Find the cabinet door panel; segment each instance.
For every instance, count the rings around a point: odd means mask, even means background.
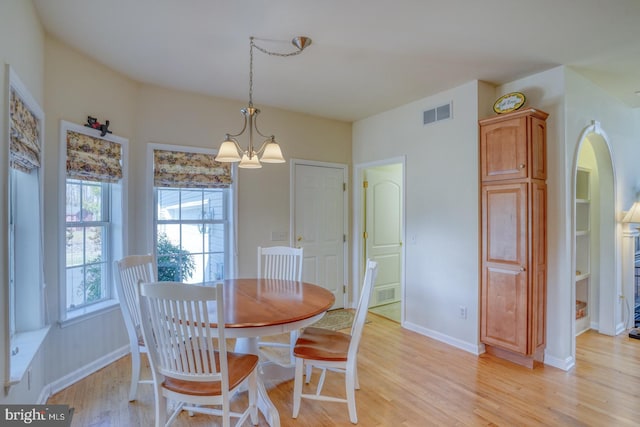
[[[528,187],[526,183],[486,185],[482,187],[482,233],[483,249],[481,294],[482,304],[481,341],[487,344],[494,345],[523,354],[527,354],[528,284],[527,220]]]
[[[527,127],[526,117],[518,117],[510,120],[482,126],[480,138],[482,181],[489,181],[524,178],[527,176],[527,135],[526,131]]]
[[[531,152],[530,156],[531,160],[531,166],[530,168],[531,178],[535,179],[546,180],[547,175],[546,172],[547,168],[546,161],[546,123],[545,121],[535,117],[530,117],[530,142]]]
[[[500,185],[483,186],[482,190],[483,234],[483,262],[488,262],[508,264],[518,268],[525,266],[527,259],[526,247],[527,227],[527,184],[516,183]]]
[[[526,272],[510,269],[504,269],[492,266],[486,266],[483,271],[482,304],[481,341],[487,344],[502,347],[523,354],[527,354],[527,287]]]

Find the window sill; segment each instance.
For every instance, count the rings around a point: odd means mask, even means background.
[[[37,330],[26,332],[16,333],[11,342],[11,349],[18,348],[18,352],[14,355],[10,356],[10,377],[7,385],[10,386],[20,383],[45,339],[50,329],[50,325]]]
[[[95,317],[119,308],[119,302],[115,299],[112,299],[67,313],[67,318],[58,322],[59,326],[63,328],[76,324],[90,318]]]

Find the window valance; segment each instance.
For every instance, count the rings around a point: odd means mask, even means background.
[[[97,137],[87,135],[72,131],[67,131],[67,178],[112,183],[119,181],[123,175],[121,162],[122,152],[121,144]]]
[[[39,120],[27,107],[13,89],[11,89],[10,100],[10,167],[29,173],[33,170],[39,168],[41,163],[40,159],[41,153],[40,141]]]
[[[229,163],[221,163],[215,161],[215,155],[211,154],[179,151],[159,150],[154,150],[154,186],[159,187],[198,188],[226,188],[230,186],[232,182],[231,173],[231,167]]]

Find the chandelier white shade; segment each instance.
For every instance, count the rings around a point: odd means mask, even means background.
[[[281,53],[271,52],[254,44],[254,37],[250,37],[250,51],[249,96],[248,106],[240,110],[244,118],[244,124],[242,130],[236,134],[226,134],[224,140],[220,146],[215,160],[219,162],[239,162],[238,167],[252,169],[262,168],[262,163],[285,163],[280,146],[273,135],[268,136],[261,133],[257,126],[257,120],[260,110],[254,107],[252,99],[253,81],[253,49],[255,48],[264,53],[271,56],[296,56],[311,44],[311,38],[300,36],[293,39],[292,43],[298,50],[290,53]],[[248,130],[249,143],[246,149],[242,148],[237,138],[243,135]],[[257,150],[254,144],[254,133],[265,139]]]

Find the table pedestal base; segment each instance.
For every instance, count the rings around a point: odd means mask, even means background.
[[[286,368],[282,368],[276,365],[267,367],[268,376],[265,378],[265,373],[261,364],[258,369],[258,400],[257,405],[259,410],[263,415],[271,427],[280,427],[280,418],[277,409],[268,396],[265,385],[265,379],[272,378],[273,378],[271,374],[272,368],[288,369],[291,373],[291,378],[293,378],[293,370]],[[256,337],[250,337],[248,338],[236,338],[235,351],[241,353],[259,355],[258,338]]]

